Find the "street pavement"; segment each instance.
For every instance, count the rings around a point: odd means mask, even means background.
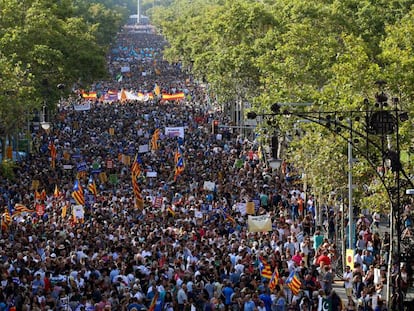
[[[348,298],[345,291],[344,285],[343,284],[345,283],[337,278],[333,281],[335,282],[332,284],[333,289],[339,296],[344,304],[345,305],[347,304],[348,300]]]

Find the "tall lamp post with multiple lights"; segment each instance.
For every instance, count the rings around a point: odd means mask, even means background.
[[[399,310],[404,310],[404,295],[401,286],[401,273],[398,269],[393,276],[390,268],[395,264],[398,268],[401,263],[414,264],[414,242],[411,238],[402,239],[403,233],[406,229],[403,219],[405,192],[407,188],[414,188],[413,183],[404,170],[400,158],[400,123],[408,120],[408,113],[400,109],[398,98],[389,99],[382,89],[384,82],[377,82],[381,87],[375,98],[375,104],[371,105],[368,99],[364,101],[365,106],[363,110],[355,110],[341,111],[337,110],[327,111],[315,111],[281,110],[282,104],[273,104],[270,113],[258,114],[252,111],[247,114],[248,119],[254,119],[258,116],[268,120],[275,120],[279,116],[292,116],[318,124],[347,141],[350,147],[366,160],[383,185],[389,199],[391,207],[391,247],[388,265],[388,303],[392,302],[392,309]],[[381,172],[390,167],[392,174],[392,178]],[[349,228],[352,228],[353,218],[349,218]],[[351,204],[349,216],[353,215]],[[377,170],[380,165],[381,170]]]

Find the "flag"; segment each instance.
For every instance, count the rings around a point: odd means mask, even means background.
[[[93,179],[91,178],[93,177],[90,177],[88,183],[88,189],[90,193],[96,197],[97,195],[97,188],[95,183]]]
[[[116,77],[117,82],[122,82],[123,78],[123,76],[120,72]]]
[[[57,184],[55,186],[53,197],[54,195],[54,198],[58,198],[59,196],[59,192]]]
[[[8,208],[7,206],[5,209],[5,212],[3,214],[4,222],[7,222],[5,223],[10,224],[12,220],[9,209]]]
[[[91,99],[89,100],[96,99],[97,97],[97,92],[95,91],[88,92],[82,91],[82,98],[87,99]]]
[[[44,188],[40,194],[40,200],[45,201],[47,199],[47,195],[45,190]]]
[[[160,135],[160,129],[157,128],[154,132],[152,136],[151,143],[151,150],[158,150],[159,146],[158,147],[158,142]]]
[[[266,259],[264,259],[261,255],[259,258],[259,267],[261,275],[261,277],[268,279],[271,279],[272,275],[271,268],[270,264],[268,263]]]
[[[66,217],[67,211],[67,207],[65,204],[62,208],[61,213],[61,217],[64,218]]]
[[[148,311],[155,311],[156,303],[158,299],[159,294],[158,291],[156,291],[154,297],[152,299],[150,306],[148,307]]]
[[[223,212],[224,220],[230,222],[234,225],[236,224],[236,221],[229,213]]]
[[[76,179],[74,185],[72,195],[77,204],[81,205],[85,205],[85,201],[83,189],[78,179]]]
[[[264,162],[266,161],[265,156],[262,145],[259,145],[257,152],[257,154],[259,161],[264,161]]]
[[[1,230],[5,231],[8,230],[8,229],[12,222],[12,218],[10,214],[9,208],[7,207],[5,207],[5,210],[3,214],[2,213],[1,224]]]
[[[185,98],[185,96],[184,92],[178,92],[180,93],[170,94],[162,94],[162,100],[168,101],[173,100],[180,100]]]
[[[57,153],[56,148],[53,142],[54,141],[50,141],[48,148],[50,152],[51,160],[51,166],[54,170],[56,161]]]
[[[318,302],[318,311],[332,311],[332,308],[331,299],[323,297],[319,297]]]
[[[293,295],[297,295],[299,292],[302,284],[301,283],[300,279],[296,273],[295,271],[292,271],[289,276],[285,283],[291,291],[292,291]]]
[[[40,201],[41,199],[41,195],[36,189],[34,195],[35,201]]]
[[[127,95],[125,90],[123,89],[122,88],[120,98],[121,102],[125,102],[127,99]]]
[[[158,96],[161,94],[161,91],[159,86],[156,82],[154,89],[154,93],[157,97]]]
[[[176,181],[179,175],[181,175],[185,168],[184,160],[182,154],[181,148],[179,147],[178,147],[174,157],[175,162],[174,181]]]
[[[268,286],[270,290],[272,290],[273,291],[279,283],[279,275],[277,267],[275,267],[273,274]]]
[[[134,161],[131,167],[131,171],[133,176],[139,177],[141,173],[141,168],[142,160],[139,156],[138,153],[135,157]]]
[[[18,203],[16,203],[14,207],[14,209],[13,216],[23,213],[32,213],[36,211],[30,209],[23,205]]]
[[[132,173],[132,183],[133,191],[135,198],[135,207],[139,209],[143,209],[144,205],[144,200],[142,196],[140,188],[137,181],[136,176],[135,177]]]
[[[175,213],[176,214],[174,210],[170,204],[167,208],[168,213],[169,213],[174,217],[175,217]]]

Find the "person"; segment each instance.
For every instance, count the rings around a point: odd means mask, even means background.
[[[187,304],[188,303],[187,288],[186,284],[182,284],[177,293],[177,302],[178,310],[180,311],[184,311]]]
[[[344,288],[345,288],[346,296],[348,297],[348,301],[350,299],[352,299],[353,283],[352,284],[353,278],[353,274],[349,265],[347,265],[343,274]]]
[[[332,311],[342,311],[343,309],[342,301],[338,294],[337,294],[335,290],[332,290],[330,294],[330,298],[332,307]]]
[[[303,284],[304,291],[307,297],[310,298],[313,296],[313,292],[318,289],[317,288],[316,283],[310,272],[308,273],[306,273]]]
[[[225,283],[225,285],[222,290],[222,293],[224,297],[224,301],[225,309],[227,311],[231,309],[232,299],[231,300],[233,293],[234,295],[234,290],[231,285],[231,282],[227,280]]]
[[[373,216],[372,214],[373,222],[372,221],[373,228],[374,230],[379,228],[380,221],[381,217],[380,213],[378,211],[374,211]]]
[[[276,305],[275,311],[286,311],[287,301],[285,295],[285,293],[283,289],[282,289],[278,291],[277,296],[275,302],[276,300],[275,307]]]
[[[332,290],[332,286],[334,279],[334,275],[331,269],[331,266],[328,265],[324,267],[323,282],[323,290],[324,290],[326,295],[328,295],[330,294]]]
[[[324,237],[321,233],[320,230],[316,230],[313,239],[313,245],[315,250],[318,250],[321,245],[322,245]]]
[[[253,297],[249,294],[246,294],[245,296],[244,303],[243,307],[244,307],[243,311],[254,311],[256,307],[256,305],[252,298]],[[283,311],[285,310],[281,310],[279,311]]]
[[[129,311],[139,311],[144,310],[145,306],[143,304],[139,304],[138,299],[135,297],[131,297],[129,300],[126,310]]]
[[[364,282],[363,284],[361,275],[357,274],[359,275],[355,275],[353,279],[353,293],[354,295],[357,299],[361,298],[362,293],[364,289]]]
[[[272,301],[271,297],[269,294],[268,290],[265,288],[263,289],[261,289],[260,292],[259,298],[262,302],[265,309],[265,311],[271,311]]]

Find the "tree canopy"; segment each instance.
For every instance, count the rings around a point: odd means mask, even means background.
[[[311,102],[313,107],[305,108],[314,111],[366,109],[366,98],[373,106],[378,88],[375,82],[379,80],[387,81],[385,92],[400,99],[399,107],[413,114],[414,84],[413,23],[414,1],[404,0],[385,1],[359,0],[320,0],[316,1],[296,0],[257,1],[249,0],[192,0],[176,0],[164,5],[157,6],[152,12],[152,18],[170,44],[165,53],[166,57],[172,61],[180,60],[192,69],[192,73],[209,84],[222,103],[241,96],[249,101],[255,111],[268,111],[273,103],[298,102]],[[302,135],[294,135],[287,156],[296,165],[308,171],[307,175],[315,187],[326,192],[344,187],[344,172],[343,165],[346,161],[347,132],[342,134],[345,139],[338,141],[338,135],[315,124],[308,124],[299,126],[306,129]],[[361,161],[354,166],[357,182],[366,186],[360,192],[360,204],[376,208],[370,188],[378,189],[377,175],[372,170],[373,163]],[[413,122],[410,117],[408,122],[401,123],[401,137],[400,146],[402,151],[413,150]],[[278,121],[281,131],[292,132],[292,119],[280,117]],[[412,169],[409,155],[404,164],[408,171]],[[318,169],[322,162],[327,171]],[[311,168],[309,163],[318,163]]]
[[[3,127],[3,135],[14,135],[13,130],[18,131],[25,122],[23,116],[27,117],[35,108],[39,109],[46,104],[51,110],[56,104],[56,100],[65,93],[70,92],[73,85],[80,82],[86,87],[90,82],[106,77],[106,53],[111,42],[127,17],[127,11],[113,4],[109,7],[88,1],[77,1],[63,0],[59,1],[41,0],[28,0],[24,1],[10,0],[1,0],[0,5],[0,108],[0,114]],[[56,85],[65,85],[68,87],[58,89]]]

